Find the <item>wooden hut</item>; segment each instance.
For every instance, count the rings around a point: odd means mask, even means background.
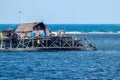
[[[5,38],[12,37],[13,33],[14,35],[15,30],[13,29],[4,29],[2,32],[2,37]]]
[[[35,31],[33,32],[38,31],[42,31],[47,35],[45,36],[49,36],[50,32],[51,32],[46,26],[43,22],[35,22],[31,23],[24,23],[20,24],[18,28],[17,28],[15,32],[19,34],[24,33],[25,35],[23,36],[29,36],[31,32]]]

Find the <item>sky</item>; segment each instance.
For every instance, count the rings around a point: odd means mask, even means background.
[[[120,22],[120,0],[0,0],[0,24],[9,23],[20,23],[19,15],[19,11],[23,12],[22,13],[22,22],[38,22],[43,21],[48,24],[119,24]]]

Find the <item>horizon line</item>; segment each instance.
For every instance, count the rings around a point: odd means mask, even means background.
[[[61,22],[56,23],[58,22],[52,23],[54,22],[50,23],[44,20],[39,20],[41,21],[28,21],[16,22],[0,22],[0,24],[17,24],[26,23],[30,23],[39,22],[37,23],[42,22],[45,24],[120,24],[120,22],[110,22],[112,23],[108,22],[100,22],[102,23],[99,22],[95,22],[97,23],[91,22],[92,23],[88,22],[82,22],[84,23],[80,22],[70,22],[72,23],[68,22],[67,23]]]

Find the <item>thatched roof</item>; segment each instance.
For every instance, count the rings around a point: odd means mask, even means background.
[[[29,32],[33,31],[33,27],[37,25],[38,24],[40,23],[21,23],[16,30],[16,32]]]
[[[49,30],[43,22],[38,22],[40,23],[36,22],[33,22],[35,23],[24,23],[20,24],[18,28],[17,27],[16,32],[19,32],[17,33],[22,32],[32,32],[34,30],[41,30],[41,29],[45,31],[47,34],[49,31]]]

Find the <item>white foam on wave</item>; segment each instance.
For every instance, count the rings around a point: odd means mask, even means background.
[[[118,32],[114,32],[111,31],[107,32],[87,32],[90,34],[120,34]]]
[[[108,31],[110,32],[99,32],[95,31],[91,32],[79,32],[76,31],[72,32],[66,32],[66,34],[120,34],[120,31],[116,32]],[[54,34],[58,34],[56,32],[52,32]]]
[[[108,31],[110,32],[89,32],[89,34],[120,34],[120,31],[116,32]]]

